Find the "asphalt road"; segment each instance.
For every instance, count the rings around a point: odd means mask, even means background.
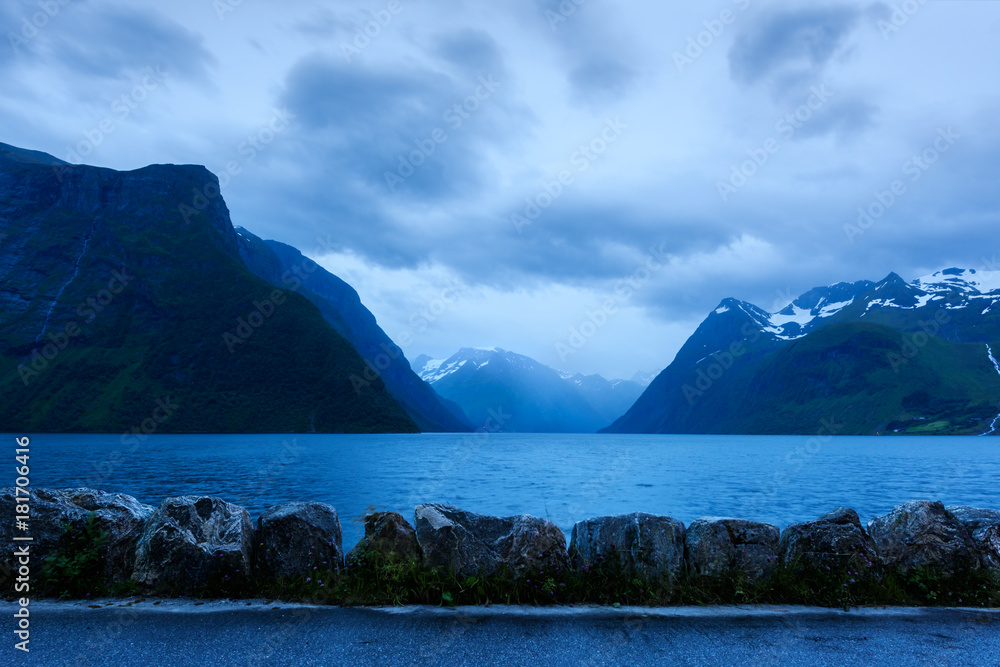
[[[184,600],[105,601],[90,603],[35,602],[31,604],[30,655],[14,649],[14,621],[9,614],[0,664],[57,666],[70,665],[172,666],[209,665],[543,665],[738,665],[968,665],[1000,667],[1000,610],[926,609],[867,609],[848,612],[800,607],[634,608],[575,608],[483,607],[449,609],[413,607],[390,609],[318,607],[231,601],[200,604]]]

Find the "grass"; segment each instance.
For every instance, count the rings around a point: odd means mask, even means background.
[[[102,552],[105,547],[108,535],[97,522],[96,513],[91,512],[81,530],[74,530],[71,524],[64,524],[58,550],[45,559],[40,576],[41,590],[45,594],[62,598],[78,598],[102,591],[105,585]]]
[[[105,581],[102,556],[107,537],[91,515],[80,531],[65,525],[59,549],[44,562],[39,581],[42,594],[59,598],[116,597],[140,594],[209,599],[232,598],[264,598],[317,604],[390,606],[414,604],[446,606],[465,605],[569,605],[582,604],[659,606],[670,605],[795,604],[848,609],[855,606],[959,606],[1000,608],[1000,573],[982,570],[945,577],[926,568],[909,574],[890,573],[880,576],[849,564],[839,568],[818,568],[802,561],[779,566],[769,581],[752,580],[738,567],[717,578],[667,577],[641,578],[613,553],[588,566],[552,552],[515,573],[503,571],[491,576],[461,576],[443,569],[427,569],[416,559],[363,553],[340,568],[316,566],[312,572],[279,581],[268,580],[238,572],[219,572],[196,591],[164,585],[152,591],[132,581],[113,583]]]

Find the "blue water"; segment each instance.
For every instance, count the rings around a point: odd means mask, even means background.
[[[216,495],[247,508],[253,518],[269,505],[296,500],[320,500],[336,507],[343,523],[345,548],[350,548],[364,534],[361,519],[368,509],[398,510],[412,522],[413,508],[423,502],[443,502],[481,513],[503,515],[526,513],[551,519],[568,534],[574,522],[588,517],[637,511],[669,515],[688,523],[698,516],[721,515],[758,519],[780,525],[812,519],[837,506],[851,506],[866,520],[908,500],[926,499],[1000,509],[1000,438],[952,437],[836,437],[822,441],[802,436],[656,436],[496,434],[464,435],[425,434],[421,435],[213,435],[153,436],[140,443],[124,443],[119,435],[37,435],[31,441],[31,482],[36,487],[85,486],[129,494],[154,506],[167,496],[194,493]],[[1,486],[13,485],[13,450],[10,479]]]

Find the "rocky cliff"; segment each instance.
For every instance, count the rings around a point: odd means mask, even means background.
[[[349,343],[326,322],[316,307],[293,290],[279,289],[249,272],[239,256],[238,240],[215,176],[200,166],[155,165],[128,172],[64,164],[52,157],[0,144],[0,424],[9,431],[186,432],[336,432],[413,431],[417,428],[378,379],[358,389],[350,378],[366,371],[365,363]]]

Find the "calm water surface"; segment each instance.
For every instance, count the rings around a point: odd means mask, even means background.
[[[791,522],[812,519],[837,506],[853,506],[865,521],[907,500],[926,499],[1000,509],[1000,438],[952,437],[835,437],[824,442],[800,436],[662,436],[486,434],[474,435],[423,434],[419,435],[162,435],[123,444],[120,435],[40,435],[32,437],[31,480],[35,487],[85,486],[129,494],[153,506],[167,496],[194,493],[216,495],[247,508],[254,520],[264,508],[285,501],[320,500],[336,507],[343,523],[345,548],[350,548],[364,534],[360,520],[368,509],[398,510],[412,522],[413,508],[423,502],[449,503],[479,513],[505,515],[525,513],[549,518],[569,534],[574,522],[588,517],[640,511],[673,516],[687,523],[702,515],[750,517],[784,526]]]

